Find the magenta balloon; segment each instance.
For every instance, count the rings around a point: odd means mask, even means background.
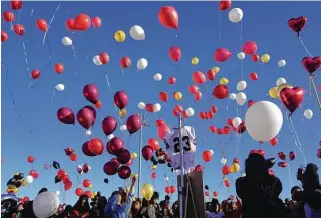
[[[77,120],[81,126],[85,128],[85,129],[89,129],[93,124],[95,120],[94,116],[91,110],[86,108],[82,108],[82,110],[81,108],[77,114]]]
[[[107,144],[107,152],[108,150],[112,153],[111,154],[118,156],[124,149],[124,143],[122,139],[118,137],[115,137],[111,139]]]
[[[44,168],[47,169],[48,169],[52,166],[49,164],[44,164]]]
[[[147,161],[148,161],[152,158],[153,154],[153,150],[151,146],[147,145],[148,146],[143,147],[142,152],[141,150],[143,158]]]
[[[117,167],[117,169],[120,165],[120,164],[117,159],[118,158],[112,158],[111,161],[115,163]]]
[[[121,179],[128,179],[130,177],[131,173],[131,169],[127,166],[121,166],[118,170],[118,174]]]
[[[117,121],[114,117],[110,116],[106,116],[102,122],[102,128],[106,136],[110,135],[111,134],[116,130],[117,126]]]
[[[89,150],[89,146],[87,145],[89,145],[89,141],[85,142],[82,146],[82,150],[85,155],[90,157],[97,156]]]
[[[127,121],[126,125],[127,123],[127,128],[129,133],[132,134],[136,132],[140,129],[142,125],[142,121],[140,116],[136,115],[130,115],[132,116],[128,117]]]
[[[131,153],[126,149],[124,149],[117,157],[118,162],[121,164],[125,164],[129,161],[131,157]]]
[[[118,169],[118,168],[115,162],[111,161],[107,162],[106,162],[103,168],[104,172],[108,175],[115,175],[117,173]]]
[[[124,165],[129,166],[131,166],[133,162],[133,160],[131,159]]]
[[[60,121],[65,124],[75,124],[75,116],[72,110],[71,109],[66,107],[64,107],[60,108],[57,112],[57,116],[59,120]]]
[[[86,108],[92,111],[94,119],[93,125],[95,123],[96,117],[96,111],[94,107],[88,105],[83,107],[84,108]]]
[[[224,48],[220,48],[216,50],[214,54],[214,59],[219,62],[223,62],[227,60],[231,57],[232,54],[228,49]]]
[[[121,110],[125,108],[128,104],[128,97],[126,93],[127,92],[121,91],[119,91],[115,93],[114,98],[114,102],[117,107]]]
[[[242,48],[243,52],[248,55],[252,55],[256,53],[257,51],[257,45],[255,41],[249,41],[245,43]]]
[[[93,84],[89,84],[85,86],[84,86],[83,90],[83,94],[86,99],[90,102],[94,104],[96,104],[99,99],[99,94],[97,86]]]

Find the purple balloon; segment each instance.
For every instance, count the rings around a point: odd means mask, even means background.
[[[120,138],[119,137],[115,137],[111,139],[107,144],[107,151],[108,151],[112,154],[118,156],[124,149],[124,141]]]
[[[132,134],[136,132],[140,129],[142,125],[142,121],[140,116],[136,115],[130,115],[132,116],[128,117],[126,124],[127,124],[127,128],[129,133]]]
[[[99,99],[99,94],[97,86],[93,84],[89,84],[85,86],[84,86],[83,90],[83,94],[86,99],[90,102],[94,104],[96,104]]]
[[[125,149],[118,155],[117,159],[120,164],[125,164],[130,160],[131,156],[130,152],[126,149]]]
[[[141,150],[143,158],[147,161],[148,161],[152,158],[153,154],[153,150],[151,146],[147,145],[148,146],[143,147],[142,152]]]
[[[127,92],[121,91],[119,91],[115,93],[114,98],[114,102],[117,107],[121,110],[125,108],[128,104],[128,97],[126,93]]]
[[[57,112],[57,116],[59,120],[60,121],[65,124],[75,124],[75,116],[72,110],[71,109],[66,107],[64,107],[60,108]]]
[[[47,169],[48,169],[52,166],[49,164],[44,164],[44,168]]]
[[[95,120],[94,116],[91,110],[86,108],[82,108],[82,110],[81,108],[77,114],[77,120],[81,126],[85,128],[85,129],[89,129],[93,124]]]
[[[93,124],[95,123],[96,117],[96,111],[94,107],[88,105],[83,107],[84,108],[86,108],[92,111],[94,119],[94,123]]]
[[[110,116],[106,116],[102,122],[102,127],[105,134],[107,136],[111,134],[116,130],[117,126],[117,121],[114,117]]]
[[[118,169],[118,168],[115,162],[111,161],[107,162],[106,162],[103,168],[104,172],[108,175],[113,175],[117,173]]]
[[[131,173],[131,169],[127,166],[121,166],[118,170],[118,174],[121,179],[128,179],[130,177]]]

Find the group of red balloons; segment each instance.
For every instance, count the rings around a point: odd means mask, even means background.
[[[166,186],[165,189],[165,193],[167,194],[171,194],[175,193],[176,189],[175,186]]]
[[[91,26],[91,23],[95,28],[99,28],[101,26],[102,22],[100,18],[98,17],[93,17],[92,19],[86,14],[78,14],[74,19],[72,18],[68,18],[66,22],[66,24],[67,28],[71,31],[77,30],[80,31],[84,31],[88,30]]]
[[[82,188],[78,188],[75,190],[75,194],[78,196],[86,195],[88,198],[91,198],[92,194],[91,191],[88,190],[84,192]]]
[[[75,161],[77,161],[77,155],[74,150],[70,147],[66,147],[68,148],[64,149],[67,156],[68,156],[70,160],[74,162]]]
[[[32,169],[31,171],[30,169],[29,175],[30,175],[35,179],[37,179],[39,177],[39,173]],[[33,156],[28,156],[27,159],[28,162],[32,164],[34,163],[35,159]]]
[[[94,138],[86,142],[82,145],[82,149],[83,153],[87,156],[92,157],[100,155],[102,155],[104,150],[104,143],[98,138]]]
[[[64,190],[69,190],[72,186],[72,181],[70,181],[70,179],[67,173],[64,169],[60,169],[57,171],[56,178],[57,182],[62,182],[64,185]]]

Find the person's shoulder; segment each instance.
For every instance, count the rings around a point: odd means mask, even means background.
[[[237,186],[241,186],[245,183],[246,179],[245,177],[240,177],[236,180],[235,185]]]
[[[317,210],[321,210],[321,190],[315,190],[311,195],[310,199],[308,201],[309,204],[312,209]]]

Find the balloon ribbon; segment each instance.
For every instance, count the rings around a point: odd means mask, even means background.
[[[314,79],[311,75],[310,80],[312,83],[316,96],[320,110],[321,110],[321,102],[318,94],[314,80]]]

